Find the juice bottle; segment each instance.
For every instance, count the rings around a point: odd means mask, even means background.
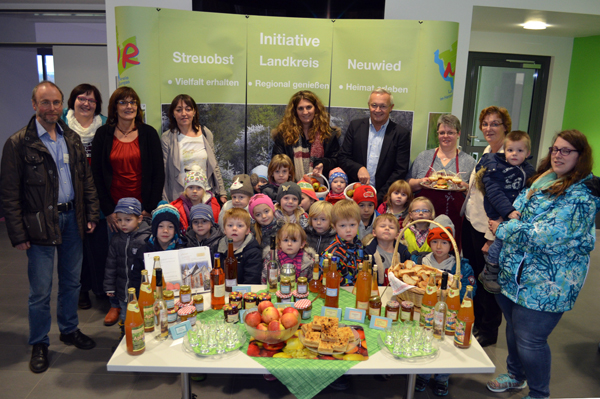
[[[135,288],[129,288],[128,291],[127,312],[125,322],[125,332],[127,353],[131,355],[139,355],[145,352],[144,322],[135,293]]]
[[[280,264],[277,258],[276,253],[276,237],[272,235],[270,245],[270,249],[271,259],[267,265],[267,284],[269,288],[269,292],[274,293],[277,291],[277,288],[279,276]]]
[[[321,283],[319,279],[319,270],[320,272],[319,262],[318,255],[315,261],[313,269],[313,275],[312,279],[309,284],[309,290],[310,292],[320,294],[321,288]]]
[[[471,343],[472,327],[474,322],[473,295],[473,287],[469,285],[466,288],[466,293],[457,316],[457,319],[454,338],[454,345],[459,348],[466,349],[470,347]]]
[[[453,336],[455,331],[456,321],[457,315],[460,308],[460,291],[458,287],[458,283],[461,277],[460,274],[454,275],[454,280],[446,298],[447,309],[447,313],[445,331],[445,335]]]
[[[334,256],[329,267],[329,270],[326,276],[326,289],[325,306],[337,308],[339,304],[339,292],[341,276],[337,269],[338,258]]]
[[[379,295],[378,278],[378,268],[376,264],[372,264],[373,271],[372,274],[372,284],[370,296],[377,296]],[[368,260],[368,263],[371,264],[371,260]]]
[[[236,258],[234,254],[233,240],[228,238],[228,252],[224,262],[224,266],[226,287],[226,292],[232,292],[233,287],[238,285],[237,280],[237,275],[238,263]]]
[[[445,327],[447,319],[447,311],[446,294],[447,288],[448,272],[444,271],[442,275],[442,280],[440,290],[440,299],[436,304],[434,310],[433,337],[440,340],[444,340],[445,334]]]
[[[155,299],[156,299],[156,270],[157,268],[161,268],[160,257],[155,255],[154,259],[153,272],[153,276],[151,284],[152,291]],[[165,287],[167,287],[163,274],[162,279],[162,285],[163,289],[168,289]]]
[[[326,297],[326,284],[327,274],[329,270],[329,260],[327,257],[327,253],[324,260],[323,261],[323,270],[321,284],[321,291],[319,297],[325,299]]]
[[[434,308],[437,302],[437,296],[436,273],[432,272],[429,279],[422,302],[420,314],[420,326],[424,327],[425,329],[429,329],[433,328]]]
[[[211,289],[211,305],[212,309],[218,310],[222,309],[225,303],[225,275],[221,267],[220,262],[220,254],[216,253],[214,256],[214,264],[213,268],[210,273]]]
[[[158,332],[155,337],[158,340],[162,341],[168,339],[168,309],[165,301],[163,298],[162,275],[162,268],[156,268],[157,282],[157,286],[156,291],[157,297],[155,301],[154,306],[155,324]]]
[[[355,282],[356,291],[356,295],[355,308],[360,309],[367,310],[369,306],[369,300],[371,296],[372,277],[368,269],[368,262],[362,262],[362,270],[357,274]]]
[[[143,269],[141,273],[142,277],[142,282],[140,288],[140,292],[139,305],[141,309],[144,321],[145,328],[145,332],[150,332],[154,331],[154,308],[153,310],[155,299],[151,287],[148,281],[148,271]]]

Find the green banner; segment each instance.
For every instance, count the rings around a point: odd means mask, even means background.
[[[317,19],[284,18],[249,16],[248,24],[248,104],[287,104],[292,94],[300,90],[310,90],[319,96],[326,106],[328,105],[331,71],[331,52],[332,24],[331,20]]]
[[[417,44],[421,27],[417,21],[384,20],[380,21],[364,20],[339,20],[334,23],[331,104],[336,107],[353,107],[366,108],[370,92],[379,87],[385,88],[393,94],[396,109],[413,110],[417,86],[418,52]]]
[[[117,7],[115,11],[119,57],[119,86],[130,85],[138,92],[146,110],[146,121],[161,131],[168,129],[167,108],[176,94],[190,94],[198,102],[201,123],[214,133],[217,158],[226,181],[235,174],[248,171],[256,165],[269,163],[272,143],[270,133],[280,122],[287,104],[294,93],[301,90],[313,90],[330,109],[333,123],[344,131],[351,119],[369,116],[367,101],[372,90],[382,86],[393,94],[395,105],[390,118],[413,132],[412,158],[427,147],[436,146],[435,123],[439,114],[451,112],[458,33],[458,24],[452,22],[385,20],[340,20],[284,18],[207,13],[139,7]]]
[[[158,45],[159,41],[158,26],[158,13],[155,8],[137,7],[115,7],[116,38],[117,42],[119,73],[117,87],[130,86],[134,88],[141,100],[142,108],[145,112],[145,119],[148,124],[158,128],[161,122],[160,91],[156,82],[159,75],[159,56]]]
[[[415,114],[413,126],[413,137],[411,151],[411,159],[415,158],[419,153],[426,149],[438,147],[437,134],[437,120],[441,114],[450,113],[452,109],[452,101],[454,85],[454,75],[456,68],[456,63],[458,28],[458,23],[435,21],[421,21],[420,25],[418,73],[416,81],[418,89],[414,108]]]
[[[183,93],[189,94],[199,103],[230,103],[243,104],[245,100],[246,64],[246,17],[237,15],[204,13],[162,9],[159,14],[160,69],[161,101],[168,104],[177,95]]]

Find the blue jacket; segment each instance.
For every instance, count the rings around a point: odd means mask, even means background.
[[[520,220],[514,219],[500,224],[495,235],[504,241],[500,258],[500,270],[498,282],[502,288],[502,294],[514,302],[529,309],[556,313],[571,310],[587,276],[591,252],[595,244],[595,215],[600,205],[600,200],[587,186],[592,180],[592,174],[568,188],[562,196],[555,198],[537,190],[527,199],[527,189],[521,193],[513,204],[522,215]]]
[[[469,263],[469,260],[461,257],[460,259],[461,263],[461,284],[460,297],[461,302],[466,292],[467,285],[471,285],[473,288],[473,296],[475,296],[477,288],[476,278],[475,278],[473,270]],[[412,260],[417,264],[422,264],[422,259],[429,253],[421,253],[412,255]],[[454,264],[451,270],[446,270],[451,274],[456,274],[456,261]]]
[[[519,166],[510,165],[506,160],[504,153],[489,153],[484,155],[476,167],[477,172],[484,167],[487,169],[483,176],[483,183],[485,187],[484,207],[487,215],[490,219],[495,220],[501,217],[506,221],[510,213],[515,210],[513,203],[517,196],[525,186],[527,181],[535,172],[534,168],[527,161]]]

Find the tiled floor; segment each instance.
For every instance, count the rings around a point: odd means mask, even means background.
[[[111,348],[118,336],[118,327],[104,327],[103,318],[108,305],[92,296],[93,309],[79,311],[81,330],[96,340],[98,347],[88,352],[63,345],[58,338],[59,334],[55,320],[50,335],[51,368],[43,374],[34,374],[29,371],[28,364],[31,349],[28,342],[27,300],[28,288],[26,254],[12,248],[8,239],[4,223],[0,223],[0,280],[4,282],[0,292],[0,398],[29,398],[59,399],[107,397],[111,399],[143,397],[152,398],[180,398],[180,384],[178,375],[160,374],[118,373],[106,371],[106,364],[111,355]],[[600,301],[598,293],[600,282],[600,248],[592,256],[592,266],[585,286],[573,311],[566,313],[550,338],[553,357],[551,391],[554,398],[581,398],[600,397],[600,355],[597,350],[600,339]],[[193,391],[200,397],[215,399],[224,398],[293,398],[286,388],[278,382],[267,382],[261,376],[225,375],[211,375],[202,383],[192,382]],[[342,393],[327,388],[316,397],[343,398],[399,398],[405,394],[406,378],[398,375],[386,382],[378,382],[368,376],[354,376],[350,388]],[[485,388],[485,383],[492,375],[452,375],[448,398],[521,398],[528,392],[493,394]],[[502,331],[499,343],[485,350],[497,366],[497,372],[505,372],[506,345]],[[415,395],[416,399],[435,398],[429,389]],[[52,313],[55,318],[56,293],[54,291]]]

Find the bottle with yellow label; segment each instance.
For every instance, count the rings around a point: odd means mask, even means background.
[[[129,288],[128,291],[127,312],[125,322],[125,333],[127,353],[131,355],[139,355],[145,352],[144,320],[142,317],[135,292],[135,288]]]
[[[460,274],[454,275],[454,280],[449,290],[446,298],[447,308],[446,324],[445,329],[445,334],[450,336],[454,335],[457,316],[458,312],[460,308],[460,291],[458,287],[458,282],[461,278]]]
[[[140,294],[139,303],[142,313],[144,321],[145,327],[145,332],[154,332],[154,305],[155,299],[150,284],[148,280],[148,271],[143,269],[141,273],[142,277],[142,282],[140,288]]]
[[[475,319],[474,315],[473,300],[473,287],[469,285],[466,288],[466,293],[457,316],[457,319],[454,338],[454,345],[459,348],[466,349],[470,347],[472,334],[472,327]]]
[[[434,309],[437,302],[437,296],[436,273],[432,272],[429,279],[422,302],[420,314],[420,325],[426,329],[433,329]]]

